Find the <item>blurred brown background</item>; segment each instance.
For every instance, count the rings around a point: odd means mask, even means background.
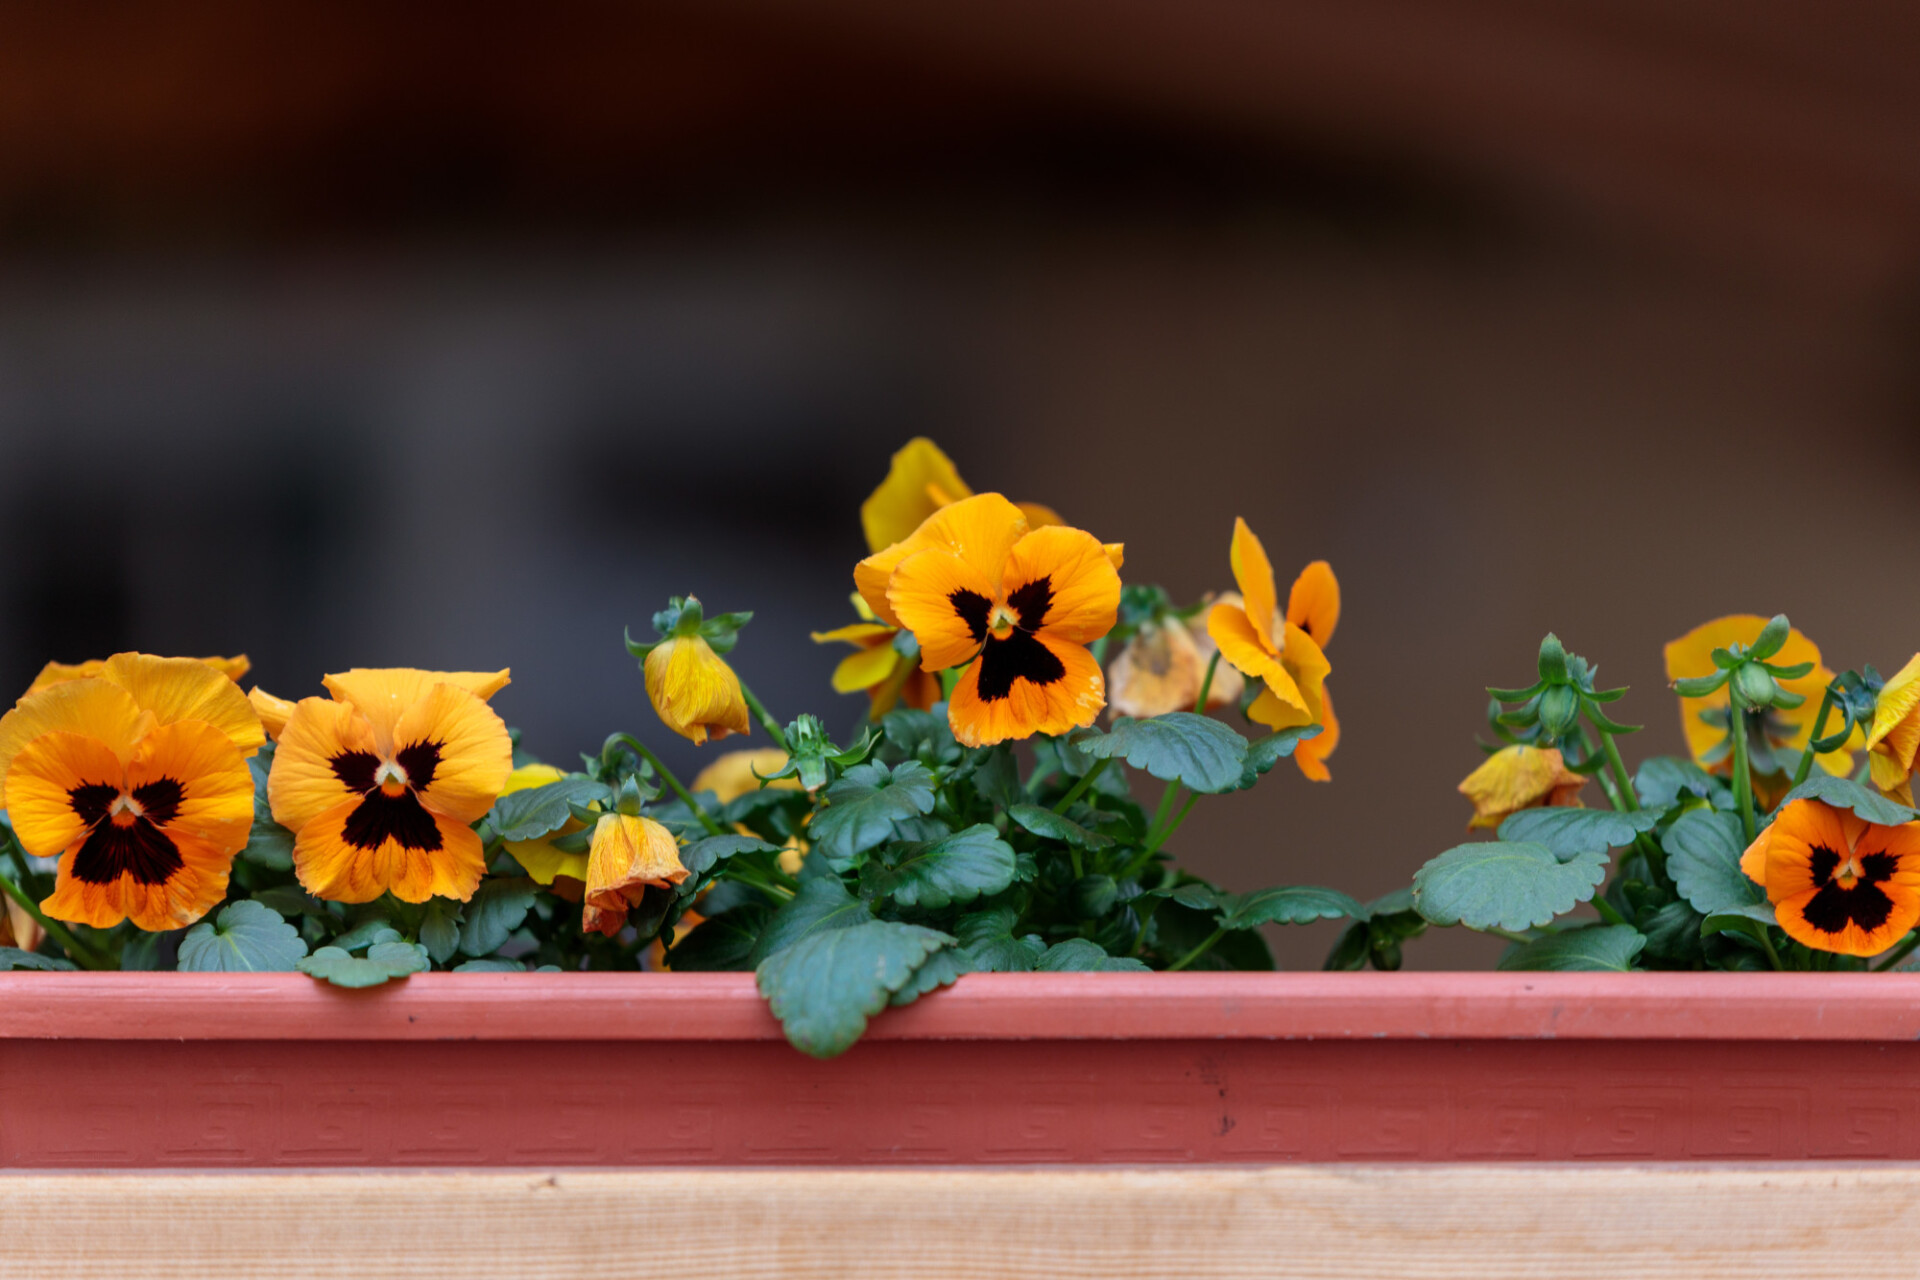
[[[1336,564],[1348,606],[1330,653],[1346,735],[1325,788],[1297,778],[1202,806],[1177,843],[1190,863],[1238,888],[1304,879],[1377,895],[1459,838],[1485,683],[1523,683],[1547,628],[1635,690],[1618,712],[1648,724],[1637,755],[1680,746],[1659,645],[1718,612],[1787,610],[1837,665],[1897,665],[1920,644],[1909,566],[1920,529],[1920,10],[1898,3],[1352,0],[1344,4],[1027,0],[942,8],[855,0],[703,0],[699,3],[0,5],[0,679],[22,688],[40,663],[124,649],[252,653],[262,684],[295,697],[346,665],[513,666],[500,709],[556,760],[629,726],[662,740],[619,636],[678,590],[758,613],[737,662],[776,709],[853,721],[805,632],[844,621],[860,499],[911,434],[942,440],[973,485],[1045,502],[1129,548],[1128,574],[1188,596],[1225,585],[1232,517],[1249,518],[1285,573],[1320,555]],[[1457,933],[1413,945],[1415,965],[1484,965],[1498,948]],[[1330,929],[1277,937],[1283,964],[1317,965]]]

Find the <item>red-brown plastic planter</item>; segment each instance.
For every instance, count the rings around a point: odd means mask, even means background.
[[[746,975],[425,975],[365,992],[341,992],[298,975],[48,974],[0,974],[0,1164],[10,1167],[154,1167],[965,1164],[1482,1160],[1920,1159],[1920,975],[1546,974],[1141,974],[978,975],[876,1020],[863,1043],[837,1061],[812,1061],[788,1047]]]

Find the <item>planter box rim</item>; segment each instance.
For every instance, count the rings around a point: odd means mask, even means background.
[[[872,1022],[866,1038],[876,1040],[1764,1040],[1911,1041],[1920,1038],[1920,974],[1530,973],[1396,973],[973,974],[907,1008],[887,1011]],[[0,973],[0,1040],[45,1039],[215,1041],[230,1040],[767,1041],[782,1037],[748,973],[426,974],[363,992],[336,989],[298,974]]]

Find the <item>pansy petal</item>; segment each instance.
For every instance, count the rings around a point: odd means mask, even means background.
[[[1327,561],[1320,560],[1310,563],[1299,575],[1291,586],[1286,615],[1287,621],[1301,628],[1323,647],[1331,640],[1339,620],[1341,601],[1339,583]]]
[[[228,735],[204,721],[185,721],[157,726],[139,742],[126,771],[127,784],[132,797],[154,812],[154,797],[172,806],[172,817],[162,823],[165,833],[177,839],[185,833],[230,856],[247,843],[254,818],[254,781],[245,756]]]
[[[100,883],[81,879],[73,872],[84,841],[76,842],[61,858],[57,868],[55,890],[40,906],[52,918],[108,929],[126,919],[148,932],[164,932],[192,925],[225,898],[233,853],[181,831],[168,838],[180,865],[163,882],[145,883],[129,872]]]
[[[942,547],[931,547],[906,558],[894,572],[888,592],[888,602],[904,628],[912,631],[920,647],[922,668],[932,673],[964,664],[978,653],[988,634],[990,618],[998,592],[998,574],[987,575],[966,559]]]
[[[1110,708],[1114,714],[1143,719],[1175,711],[1192,709],[1199,694],[1205,663],[1188,627],[1176,619],[1144,624],[1110,664],[1108,675]]]
[[[827,643],[842,642],[864,646],[869,642],[891,637],[897,629],[889,625],[875,622],[860,622],[823,632],[811,632],[811,638],[816,643]]]
[[[383,751],[393,750],[393,728],[409,706],[423,697],[435,684],[450,684],[467,690],[484,701],[510,682],[510,671],[484,672],[445,672],[403,668],[373,669],[354,668],[346,672],[326,675],[322,683],[336,700],[357,705],[373,727],[375,738]]]
[[[918,436],[893,455],[887,476],[861,506],[861,520],[870,551],[877,552],[906,539],[941,505],[930,492],[930,485],[950,503],[973,495],[948,457],[931,440]]]
[[[1862,881],[1846,892],[1833,885],[1807,889],[1774,903],[1776,919],[1789,937],[1811,948],[1855,956],[1875,956],[1893,946],[1920,921],[1920,894],[1909,887],[1892,883],[1870,884]]]
[[[16,754],[8,774],[8,815],[20,844],[34,857],[56,857],[81,837],[119,794],[124,782],[124,765],[104,743],[87,735],[55,730],[34,738]]]
[[[264,731],[269,739],[277,742],[295,705],[292,701],[274,696],[256,685],[247,694],[249,702],[259,717]]]
[[[1239,605],[1224,601],[1215,604],[1208,614],[1206,631],[1219,649],[1224,660],[1250,679],[1263,680],[1276,671],[1285,674],[1279,657],[1255,630],[1246,611]]]
[[[540,787],[562,780],[568,776],[566,772],[553,765],[542,763],[535,763],[516,767],[511,772],[501,794],[506,794]]]
[[[345,802],[357,799],[360,793],[343,779],[340,770],[359,763],[369,781],[380,756],[369,721],[353,704],[311,696],[298,702],[280,737],[269,777],[268,790],[274,821],[296,833],[321,814]]]
[[[895,625],[901,624],[886,596],[893,574],[905,559],[927,548],[941,548],[970,563],[977,575],[997,586],[1009,550],[1029,529],[1019,509],[997,492],[970,497],[934,512],[911,536],[868,557],[855,567],[855,580],[859,593],[878,618]]]
[[[502,791],[512,770],[512,743],[504,722],[486,702],[452,683],[434,685],[401,716],[394,729],[395,759],[407,772],[409,785],[429,809],[468,824],[487,814]]]
[[[770,747],[732,751],[720,755],[698,773],[691,783],[691,791],[696,794],[710,790],[723,805],[762,788],[761,779],[780,771],[788,762],[787,754],[779,749]],[[765,784],[780,789],[800,789],[800,782],[795,776]]]
[[[206,721],[222,731],[248,756],[267,740],[259,715],[232,679],[200,660],[185,658],[164,658],[138,653],[121,653],[108,658],[103,678],[126,689],[142,709],[150,711],[161,725],[188,720]]]
[[[586,881],[584,927],[606,933],[618,933],[629,907],[638,903],[646,888],[676,886],[690,875],[678,856],[678,845],[671,833],[660,823],[642,816],[611,813],[600,816],[592,839]]]
[[[697,744],[750,731],[749,712],[738,677],[702,637],[697,635],[672,638],[654,647],[644,660],[643,673],[649,698],[663,724]]]
[[[1056,525],[1032,530],[1015,544],[1008,558],[1002,584],[1008,604],[1016,610],[1022,627],[1070,643],[1087,645],[1107,634],[1116,622],[1121,586],[1119,575],[1099,541],[1084,531]]]
[[[990,665],[988,654],[972,664],[955,686],[949,702],[949,719],[957,740],[968,746],[983,746],[1005,741],[1023,739],[1038,733],[1059,735],[1094,722],[1105,703],[1105,681],[1099,665],[1085,647],[1042,637],[1027,638],[1051,654],[1058,674],[1043,683],[1015,676],[1003,692],[982,679]]]
[[[1278,646],[1273,631],[1273,622],[1277,609],[1277,593],[1272,566],[1263,546],[1242,517],[1236,519],[1230,554],[1231,567],[1245,604],[1245,611],[1256,633],[1269,651],[1278,651]]]
[[[902,662],[902,656],[889,645],[866,649],[847,655],[836,666],[830,680],[835,692],[846,693],[863,691],[883,682],[893,675],[897,666]]]
[[[506,847],[530,878],[543,885],[551,885],[559,876],[584,881],[587,873],[588,857],[587,853],[568,853],[555,848],[549,839],[506,842]]]
[[[1818,886],[1815,865],[1816,850],[1825,850],[1837,862],[1844,859],[1853,847],[1844,818],[1853,818],[1850,812],[1839,810],[1816,800],[1800,800],[1786,806],[1776,817],[1768,835],[1764,881],[1770,900],[1776,903]]]
[[[0,720],[0,808],[9,808],[3,782],[14,758],[28,742],[46,732],[65,731],[96,739],[123,760],[129,757],[139,732],[151,722],[128,691],[102,679],[85,678],[56,684],[24,698]]]
[[[1330,691],[1323,690],[1322,703],[1321,733],[1301,741],[1295,747],[1293,758],[1301,773],[1310,780],[1323,782],[1330,781],[1331,774],[1325,763],[1340,742],[1340,725],[1335,715]]]
[[[362,804],[379,799],[379,792],[366,799],[358,797],[333,807],[301,828],[294,845],[295,872],[302,886],[319,898],[350,903],[373,901],[389,891],[405,902],[423,902],[436,895],[467,902],[485,872],[484,849],[476,833],[455,819],[420,809],[421,818],[403,834],[363,831],[354,816]]]
[[[1015,504],[1027,521],[1029,529],[1057,526],[1065,526],[1066,522],[1055,509],[1044,504],[1022,501]]]

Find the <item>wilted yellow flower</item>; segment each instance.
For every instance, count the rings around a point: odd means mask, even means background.
[[[1497,828],[1506,818],[1521,810],[1537,807],[1582,807],[1578,794],[1587,779],[1567,768],[1560,750],[1513,744],[1495,752],[1459,784],[1458,790],[1474,804],[1475,814],[1467,828]]]
[[[677,843],[668,828],[648,817],[616,813],[602,814],[596,823],[589,853],[582,930],[615,936],[624,926],[630,909],[639,904],[647,887],[668,887],[683,882],[689,874],[679,859]]]
[[[644,679],[649,698],[661,720],[672,730],[698,744],[732,734],[747,734],[750,726],[749,712],[738,677],[702,635],[675,635],[654,646],[644,659]]]
[[[1217,646],[1208,633],[1176,618],[1143,624],[1108,667],[1107,675],[1111,715],[1141,719],[1181,710],[1192,710]],[[1235,704],[1244,690],[1244,677],[1230,664],[1218,663],[1207,691],[1207,709]]]

